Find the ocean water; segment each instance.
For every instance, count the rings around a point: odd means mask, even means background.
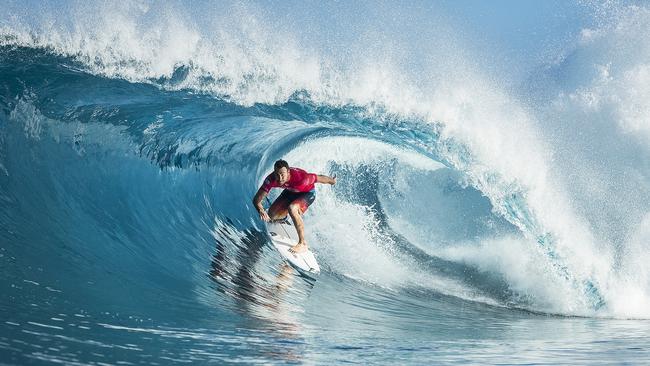
[[[0,24],[0,364],[320,364],[644,364],[650,362],[650,50],[650,8],[646,3],[427,3],[145,2],[7,2]],[[316,282],[306,281],[280,259],[250,202],[261,182],[279,157],[309,171],[339,177],[336,186],[317,186],[317,199],[305,216],[307,238],[323,270]]]

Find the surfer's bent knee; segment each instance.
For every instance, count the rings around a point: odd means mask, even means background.
[[[290,204],[288,209],[290,213],[300,215],[304,214],[303,213],[303,209],[299,203],[293,203],[291,204]]]

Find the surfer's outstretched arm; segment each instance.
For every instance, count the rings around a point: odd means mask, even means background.
[[[328,184],[332,185],[336,184],[336,176],[332,177],[327,176],[323,175],[317,175],[317,179],[316,181],[317,183]]]

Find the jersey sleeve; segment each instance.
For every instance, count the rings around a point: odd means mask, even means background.
[[[272,175],[270,175],[266,177],[260,188],[261,189],[265,191],[267,193],[269,193],[272,188],[276,186],[273,178]]]
[[[312,173],[308,173],[305,179],[305,185],[309,185],[314,186],[317,181],[317,175]]]

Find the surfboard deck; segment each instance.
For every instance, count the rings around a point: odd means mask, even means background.
[[[295,254],[288,251],[291,247],[298,243],[298,235],[293,225],[287,221],[282,222],[272,222],[266,223],[266,227],[274,247],[287,262],[302,275],[314,279],[320,272],[320,268],[312,251],[310,250]]]

